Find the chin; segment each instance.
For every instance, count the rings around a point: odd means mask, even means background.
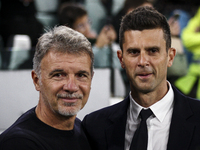
[[[149,92],[153,91],[151,87],[139,87],[138,90],[143,93],[146,94],[147,93],[151,93]]]
[[[58,108],[58,112],[60,115],[68,117],[77,115],[78,113],[81,109],[80,105],[79,107],[72,108],[74,107],[70,108],[69,107],[67,108]]]

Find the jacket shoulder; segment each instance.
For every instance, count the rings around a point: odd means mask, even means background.
[[[102,119],[104,120],[111,117],[111,118],[117,116],[121,115],[122,114],[127,111],[128,105],[129,107],[129,99],[127,96],[127,98],[113,105],[97,110],[85,116],[85,118],[94,120],[96,119],[100,120],[98,119]]]

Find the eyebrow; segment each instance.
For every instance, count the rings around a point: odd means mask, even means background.
[[[153,49],[160,49],[160,47],[158,46],[148,46],[144,48],[146,49],[144,50]],[[140,48],[138,47],[130,47],[126,50],[128,51],[133,50],[140,50]]]
[[[50,76],[57,72],[63,72],[65,70],[60,69],[56,69],[49,73]]]
[[[139,50],[140,48],[135,47],[131,47],[127,49],[127,51],[134,50]]]
[[[160,49],[160,47],[156,46],[148,46],[150,47],[146,47],[145,50],[148,49],[146,50],[151,49]]]
[[[57,72],[64,72],[64,70],[62,69],[56,69],[49,73],[50,76]],[[84,73],[88,75],[90,75],[90,73],[84,70],[81,70],[77,72],[80,73]]]
[[[90,73],[89,72],[84,70],[80,70],[80,71],[77,72],[80,73],[84,73],[88,75],[90,75]]]

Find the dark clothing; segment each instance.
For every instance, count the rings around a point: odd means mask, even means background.
[[[124,150],[125,136],[126,123],[127,117],[127,110],[129,106],[130,100],[129,96],[126,99],[119,103],[97,111],[90,114],[85,117],[82,123],[86,134],[93,150]],[[183,95],[173,86],[174,96],[174,105],[171,123],[170,127],[168,143],[167,146],[167,150],[195,150],[200,148],[200,101],[187,97]]]
[[[126,13],[127,12],[123,9],[121,9],[112,19],[112,24],[117,34],[117,37],[116,42],[119,43],[119,32],[121,21],[123,17]]]
[[[200,1],[198,0],[156,0],[154,6],[157,10],[163,14],[168,18],[171,14],[171,12],[174,12],[172,11],[178,9],[183,10],[189,12],[192,17],[196,12],[198,8],[199,4],[200,6]]]
[[[81,122],[80,120],[76,118],[74,128],[73,130],[67,131],[59,130],[47,125],[41,121],[36,117],[35,108],[33,108],[27,112],[18,119],[13,125],[0,135],[0,150],[12,150],[16,149],[23,150],[73,150],[90,150],[90,148],[88,142],[84,133],[81,127]]]

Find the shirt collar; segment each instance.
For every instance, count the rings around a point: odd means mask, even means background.
[[[163,121],[166,115],[172,106],[174,97],[174,93],[172,89],[171,84],[168,82],[169,89],[166,95],[160,100],[154,104],[149,107],[152,111],[156,118],[161,122]],[[135,101],[132,97],[130,91],[129,97],[130,95],[130,111],[132,112],[133,116],[132,116],[135,121],[138,119],[139,114],[142,109],[148,109],[141,106],[137,103]]]

